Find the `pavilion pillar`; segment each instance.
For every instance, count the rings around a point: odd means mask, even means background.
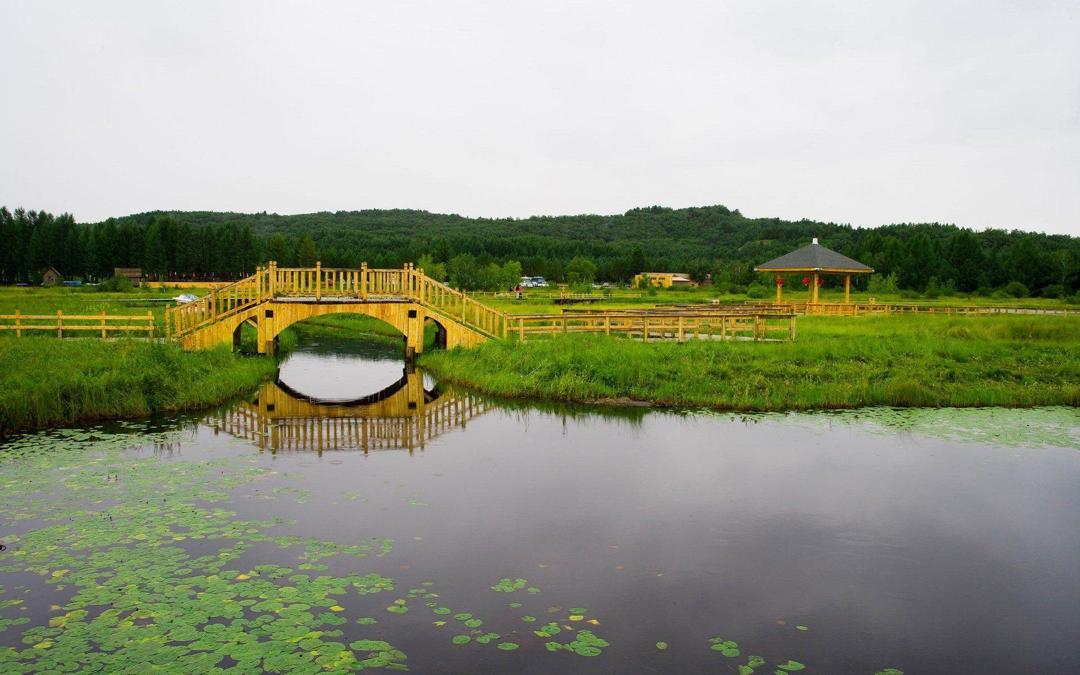
[[[851,275],[846,273],[844,282],[845,304],[850,304],[850,295]]]
[[[819,292],[819,272],[813,271],[811,279],[811,303],[815,305],[818,304]]]
[[[776,303],[781,305],[782,301],[782,284],[778,283],[776,286]]]

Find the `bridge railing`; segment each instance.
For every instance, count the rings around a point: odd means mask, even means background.
[[[459,322],[489,337],[506,337],[508,328],[506,314],[473,299],[464,293],[429,277],[420,269],[408,264],[402,269],[369,269],[365,263],[359,268],[323,268],[319,262],[312,268],[283,268],[272,262],[266,267],[259,267],[254,275],[211,291],[206,297],[166,310],[166,326],[168,334],[179,337],[251,308],[271,298],[310,298],[320,303],[323,299],[392,300],[411,300],[423,305],[434,313]]]
[[[506,337],[509,326],[509,317],[504,313],[490,307],[447,285],[428,277],[421,268],[414,268],[411,264],[406,267],[410,296],[426,307],[464,324],[490,337]]]
[[[259,267],[254,275],[224,286],[213,289],[208,295],[166,310],[165,324],[167,336],[181,336],[255,306],[272,296],[272,274],[269,268]]]

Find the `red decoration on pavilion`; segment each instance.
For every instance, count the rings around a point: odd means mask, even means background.
[[[804,286],[809,286],[810,284],[810,277],[806,276],[802,278],[802,282]]]
[[[776,279],[776,285],[779,286],[783,286],[784,284],[784,278],[781,276],[777,276]]]

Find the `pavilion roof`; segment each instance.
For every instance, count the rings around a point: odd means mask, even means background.
[[[824,247],[814,238],[812,243],[796,250],[755,267],[755,271],[766,272],[801,271],[811,271],[858,273],[872,273],[874,269],[860,262]]]

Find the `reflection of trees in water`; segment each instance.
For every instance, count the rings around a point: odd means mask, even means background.
[[[425,389],[422,373],[406,371],[400,380],[381,392],[353,401],[324,401],[293,392],[286,386],[269,382],[262,385],[255,399],[220,410],[205,421],[216,429],[254,441],[259,447],[272,450],[320,451],[327,450],[354,449],[366,451],[378,449],[423,449],[427,441],[452,429],[465,426],[467,421],[485,412],[489,407],[477,398],[466,394],[441,392],[436,389]]]

